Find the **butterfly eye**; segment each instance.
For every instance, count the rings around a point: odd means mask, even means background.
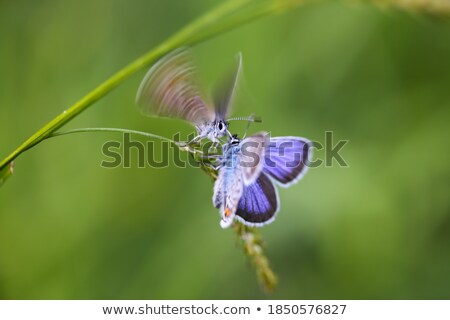
[[[219,131],[223,131],[225,128],[225,126],[223,122],[219,122],[218,125],[218,127]]]

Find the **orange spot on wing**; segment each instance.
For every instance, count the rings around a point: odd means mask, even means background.
[[[225,208],[224,211],[225,218],[226,216],[228,218],[231,214],[231,210],[229,208]]]

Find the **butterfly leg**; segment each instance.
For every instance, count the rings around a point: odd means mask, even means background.
[[[218,171],[222,165],[221,164],[215,165],[209,162],[207,162],[203,164],[205,165],[205,166],[215,171]]]
[[[223,156],[219,154],[210,154],[206,155],[200,156],[200,159],[205,160],[212,160],[216,161],[222,159]]]
[[[251,122],[254,122],[255,121],[254,116],[254,114],[251,114],[248,118],[247,126],[243,136],[243,140],[245,138],[249,129]]]
[[[180,142],[180,146],[186,147],[199,142],[203,137],[201,135],[197,135],[197,136],[190,140],[191,141],[185,142]]]
[[[219,144],[219,141],[213,141],[212,145],[209,147],[208,152],[209,153],[214,153],[216,151]]]
[[[194,137],[194,138],[187,142],[178,142],[177,145],[180,149],[182,149],[191,153],[196,153],[203,154],[204,152],[200,150],[194,148],[191,146],[197,143],[201,141],[200,140],[204,138],[204,136],[202,135],[198,135]]]

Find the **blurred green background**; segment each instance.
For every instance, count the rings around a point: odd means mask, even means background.
[[[273,135],[298,135],[324,143],[325,131],[333,131],[336,139],[350,139],[342,154],[351,167],[321,167],[311,170],[298,185],[280,190],[281,210],[275,223],[261,229],[272,266],[279,276],[279,289],[269,298],[300,299],[450,299],[450,175],[448,141],[450,137],[450,23],[418,15],[361,5],[321,3],[252,23],[194,47],[193,52],[206,91],[223,74],[239,50],[244,54],[244,80],[234,107],[234,116],[245,116],[253,112],[263,117],[263,123],[252,126],[251,131],[270,130]],[[238,246],[233,231],[220,229],[218,211],[212,207],[212,180],[195,168],[137,169],[135,156],[132,169],[102,169],[101,145],[107,140],[121,138],[117,133],[71,135],[46,141],[17,159],[15,174],[0,190],[0,299],[256,299],[268,297],[260,291],[253,269]],[[1,1],[0,7],[0,157],[6,156],[36,130],[119,69],[221,1],[46,1]],[[142,117],[134,105],[135,92],[146,70],[142,70],[65,127],[123,127],[169,136],[180,129],[185,136],[194,130],[184,122]],[[241,132],[245,124],[232,123],[232,131]],[[314,155],[323,159],[323,150]]]

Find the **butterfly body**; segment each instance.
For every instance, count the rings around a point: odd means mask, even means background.
[[[211,122],[204,122],[195,126],[197,131],[197,137],[195,138],[197,141],[206,138],[214,143],[219,143],[221,138],[227,134],[228,127],[228,123],[223,120],[218,119]]]

